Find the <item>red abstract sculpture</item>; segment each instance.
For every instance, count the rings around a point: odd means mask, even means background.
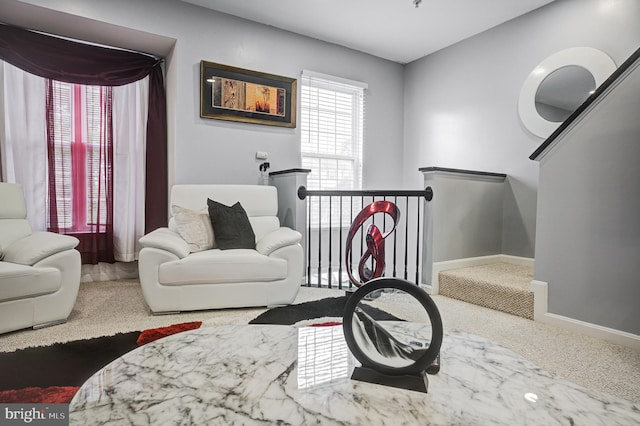
[[[400,218],[400,211],[394,203],[387,201],[375,201],[363,208],[355,218],[349,230],[346,241],[345,254],[345,261],[348,276],[351,283],[358,287],[375,278],[379,278],[383,275],[385,266],[385,244],[384,239],[394,231]],[[375,224],[371,224],[368,226],[365,238],[367,249],[363,254],[359,262],[358,269],[360,280],[358,280],[353,276],[350,265],[349,258],[352,251],[352,241],[356,233],[368,218],[377,213],[381,213],[388,214],[393,219],[393,227],[383,234]],[[365,265],[369,258],[373,259],[374,270],[370,269]]]

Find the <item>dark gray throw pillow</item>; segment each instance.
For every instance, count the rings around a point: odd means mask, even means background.
[[[214,230],[215,240],[217,248],[222,249],[255,249],[255,235],[252,228],[245,210],[239,202],[230,207],[215,201],[208,199],[207,202],[210,219]]]

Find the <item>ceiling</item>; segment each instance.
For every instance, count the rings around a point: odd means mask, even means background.
[[[256,0],[180,0],[278,28],[347,47],[399,63],[408,63],[540,7],[555,0],[422,0],[417,8],[412,0],[278,0],[274,1]]]

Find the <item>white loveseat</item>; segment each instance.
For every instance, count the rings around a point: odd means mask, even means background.
[[[207,216],[207,198],[231,207],[238,201],[246,212],[255,236],[255,249],[244,248],[224,249],[215,248],[194,252],[180,234],[175,218],[171,218],[167,228],[156,229],[139,240],[142,246],[139,257],[139,275],[144,297],[152,313],[161,313],[212,309],[279,305],[292,303],[300,287],[303,275],[303,251],[300,244],[301,234],[289,228],[281,227],[277,215],[277,191],[275,187],[256,185],[195,185],[175,185],[171,190],[170,205],[201,212]]]
[[[74,249],[80,242],[74,237],[47,232],[33,232],[26,218],[27,213],[21,185],[0,182],[0,259],[0,333],[31,327],[36,328],[65,322],[74,307],[79,289],[81,269],[80,253]]]

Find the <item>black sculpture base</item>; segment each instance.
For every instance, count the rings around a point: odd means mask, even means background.
[[[428,387],[428,380],[427,376],[424,372],[416,374],[406,375],[387,375],[366,367],[356,367],[351,377],[352,380],[356,380],[371,383],[414,391],[427,393]]]
[[[376,299],[379,298],[382,293],[382,290],[378,290],[370,293],[364,298],[364,300],[371,301]],[[345,291],[345,295],[348,298],[354,294],[358,289],[360,287],[351,287],[346,290]]]
[[[358,288],[359,287],[350,287],[345,290],[345,295],[348,298],[353,295]]]
[[[427,367],[426,372],[426,373],[430,375],[434,375],[438,373],[440,370],[440,354],[439,352],[435,360]]]

